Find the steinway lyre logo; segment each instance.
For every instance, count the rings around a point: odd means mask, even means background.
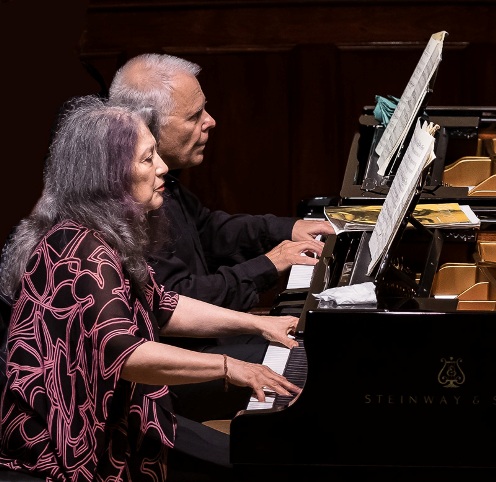
[[[453,357],[449,357],[449,359],[441,358],[441,362],[444,364],[440,371],[438,375],[438,382],[446,388],[457,388],[465,382],[465,375],[462,370],[460,365],[463,359],[459,358],[455,360]]]

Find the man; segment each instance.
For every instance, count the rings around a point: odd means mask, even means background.
[[[109,103],[126,105],[136,110],[151,108],[156,114],[156,124],[151,128],[158,141],[158,152],[171,171],[166,175],[168,198],[163,204],[170,222],[169,238],[160,255],[149,260],[159,281],[169,289],[185,295],[235,310],[248,311],[259,302],[259,294],[276,286],[279,276],[295,264],[316,265],[324,244],[314,237],[334,233],[331,225],[325,221],[309,221],[265,215],[233,215],[220,211],[211,211],[171,173],[196,166],[202,163],[210,129],[215,128],[216,122],[205,109],[206,99],[197,78],[201,67],[183,59],[168,55],[144,54],[131,59],[116,73],[109,89]],[[197,394],[197,385],[174,387],[176,411],[192,419],[201,421],[211,418],[227,418],[225,408],[228,404],[234,410],[227,415],[232,417],[249,396],[247,392],[231,390],[225,395],[219,385],[206,395],[211,403],[200,407],[189,388]],[[251,362],[262,363],[268,342],[257,337],[233,337],[220,340],[190,339],[186,346],[181,338],[181,346],[198,350],[222,353]]]
[[[219,211],[212,211],[201,204],[200,200],[183,186],[175,176],[167,175],[170,199],[163,205],[172,221],[171,232],[174,239],[159,257],[151,261],[159,280],[169,288],[186,295],[236,310],[248,311],[259,302],[259,294],[276,286],[279,276],[295,264],[315,265],[318,259],[302,254],[320,255],[324,243],[315,239],[317,235],[333,234],[333,230],[328,222],[316,220],[309,221],[270,215],[232,215]],[[201,67],[183,59],[168,55],[144,54],[131,59],[116,73],[109,90],[110,103],[131,105],[137,108],[152,107],[158,116],[155,134],[159,140],[158,151],[172,172],[201,165],[210,129],[215,128],[216,122],[205,109],[206,100],[197,78]]]

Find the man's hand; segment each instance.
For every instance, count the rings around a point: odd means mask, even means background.
[[[300,219],[294,224],[292,232],[292,241],[302,241],[314,239],[318,236],[321,235],[325,236],[326,235],[334,234],[334,229],[328,221],[320,220],[306,220]]]
[[[318,260],[317,258],[322,254],[324,243],[311,238],[312,240],[295,242],[287,240],[282,242],[271,250],[266,255],[274,265],[279,273],[282,273],[293,265],[313,265],[317,264]]]

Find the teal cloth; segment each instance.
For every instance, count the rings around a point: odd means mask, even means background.
[[[396,107],[400,99],[392,96],[383,97],[376,94],[375,101],[376,99],[376,105],[373,112],[376,120],[385,126],[389,123],[390,119],[393,114]]]

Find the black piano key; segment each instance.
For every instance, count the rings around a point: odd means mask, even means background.
[[[286,366],[283,373],[286,378],[291,382],[301,388],[304,386],[307,375],[307,359],[305,350],[303,344],[303,340],[298,339],[299,345],[291,350]],[[276,394],[273,406],[287,406],[294,397]]]

